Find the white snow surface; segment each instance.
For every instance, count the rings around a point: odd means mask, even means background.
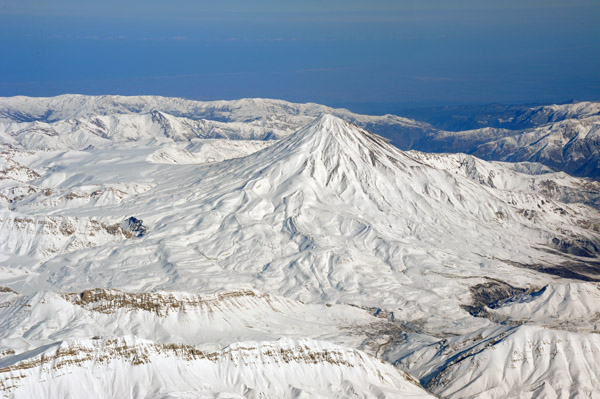
[[[272,145],[273,141],[256,141],[248,140],[240,141],[217,139],[211,140],[202,140],[197,142],[189,149],[174,147],[160,148],[147,157],[147,161],[154,163],[177,164],[198,164],[216,162],[220,162],[228,159],[239,158],[245,156]]]
[[[540,173],[538,166],[485,162],[471,156],[400,151],[382,138],[330,114],[315,118],[321,106],[306,104],[297,118],[277,120],[277,111],[290,104],[268,100],[240,100],[238,109],[229,102],[215,102],[210,110],[224,119],[248,117],[231,136],[165,135],[165,128],[152,133],[154,121],[131,130],[138,136],[56,132],[38,143],[39,132],[18,131],[25,124],[69,125],[68,118],[113,118],[123,121],[163,118],[171,124],[207,111],[196,102],[175,99],[66,96],[52,99],[15,98],[1,102],[0,112],[19,133],[5,136],[0,169],[0,392],[9,397],[78,397],[90,386],[99,397],[429,397],[404,371],[414,375],[430,392],[445,397],[593,397],[598,394],[599,353],[597,312],[600,212],[587,204],[598,204],[595,184],[560,173]],[[472,287],[495,285],[512,287],[508,295],[480,305],[479,318],[467,307],[478,303]],[[270,130],[269,142],[217,140],[213,137],[267,137],[243,133],[255,120],[259,129],[280,129],[282,135]],[[176,116],[164,114],[165,104],[181,110]],[[292,133],[300,119],[309,124]]]
[[[51,292],[42,292],[29,295],[7,294],[0,301],[0,352],[12,349],[20,353],[55,342],[72,338],[109,337],[132,335],[166,344],[175,343],[221,347],[243,340],[275,340],[282,337],[328,340],[344,346],[358,347],[364,342],[367,332],[385,327],[387,320],[375,317],[365,310],[346,305],[334,305],[306,304],[281,297],[250,290],[221,292],[211,295],[199,295],[179,292],[127,293],[116,290],[95,289],[73,294],[59,294]],[[355,326],[355,337],[340,333],[345,327]],[[370,351],[370,347],[362,347],[366,351]]]
[[[600,285],[589,283],[567,283],[565,284],[551,284],[538,291],[515,297],[498,308],[488,310],[501,321],[523,322],[532,323],[549,327],[577,331],[585,331],[596,332],[600,331]]]
[[[305,398],[350,397],[373,398],[433,398],[391,365],[370,357],[360,352],[320,341],[283,339],[273,342],[240,342],[218,351],[204,351],[185,345],[164,345],[128,336],[116,339],[70,340],[46,346],[19,356],[14,356],[0,361],[1,378],[0,386],[11,388],[13,398],[50,397],[87,397],[91,398],[122,397],[145,398],[169,397],[216,398],[279,398],[284,397]]]
[[[420,377],[430,391],[445,398],[596,398],[600,389],[600,383],[597,377],[600,373],[600,364],[597,360],[600,355],[600,336],[596,334],[586,334],[548,329],[536,326],[522,326],[513,328],[499,327],[479,331],[463,336],[441,341],[413,352],[409,357],[403,358],[399,362],[411,368],[416,375]]]
[[[355,114],[345,109],[337,109],[313,103],[301,104],[269,99],[245,99],[230,101],[200,101],[154,96],[98,96],[65,95],[56,97],[44,98],[19,97],[0,98],[0,143],[26,149],[68,149],[105,148],[111,147],[116,143],[155,143],[163,144],[188,142],[197,139],[217,138],[236,139],[273,139],[285,137],[325,113],[336,115],[350,121],[363,125],[372,124],[398,128],[408,131],[432,130],[428,124],[393,115],[377,116]]]

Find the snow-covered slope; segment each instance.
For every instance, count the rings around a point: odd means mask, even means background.
[[[285,397],[304,398],[347,397],[378,398],[434,398],[409,380],[400,370],[357,351],[336,346],[327,342],[282,340],[274,342],[240,342],[218,351],[205,351],[188,345],[160,344],[131,337],[112,339],[70,340],[39,348],[21,355],[0,360],[0,388],[14,398],[49,397],[82,397],[99,398],[114,397],[147,398],[151,397],[190,398],[278,398]]]
[[[226,393],[235,397],[333,397],[358,395],[362,397],[431,397],[405,373],[364,353],[353,349],[369,338],[365,335],[388,322],[356,307],[309,305],[254,291],[223,292],[215,295],[201,296],[182,293],[144,293],[136,294],[96,289],[77,294],[38,293],[26,297],[6,291],[0,305],[0,392],[11,397],[75,397],[85,392],[93,397],[126,397],[141,398],[168,395],[175,398],[179,391],[187,397],[219,397]],[[354,334],[343,334],[343,330],[351,327]]]
[[[600,383],[597,377],[600,373],[600,336],[596,334],[585,334],[554,330],[533,326],[512,327],[498,327],[477,331],[471,334],[440,341],[413,352],[410,356],[399,359],[398,363],[411,369],[431,392],[445,398],[572,398],[596,398],[600,389]]]
[[[484,128],[484,127],[501,128],[513,130],[523,130],[550,123],[557,122],[567,119],[579,119],[600,115],[600,101],[584,101],[565,104],[541,105],[536,106],[528,105],[511,105],[494,103],[485,105],[468,105],[448,106],[407,110],[407,116],[430,123],[437,129],[453,131],[463,131]]]
[[[562,392],[598,392],[593,380],[595,351],[571,369],[541,357],[540,364],[511,363],[510,352],[528,345],[549,345],[552,353],[596,346],[596,322],[581,315],[594,310],[593,281],[600,280],[600,213],[594,206],[598,201],[597,184],[558,173],[539,174],[540,166],[483,162],[471,156],[403,152],[383,138],[331,115],[324,115],[272,145],[195,139],[181,142],[136,141],[134,146],[115,141],[106,149],[29,151],[13,149],[3,153],[5,177],[0,183],[3,196],[0,256],[0,296],[0,376],[10,395],[52,397],[94,383],[101,395],[167,396],[217,396],[219,391],[246,397],[265,395],[290,397],[351,395],[401,397],[403,392],[427,395],[400,371],[369,356],[387,359],[415,376],[432,392],[455,397],[493,393],[494,397]],[[566,283],[576,287],[567,303],[558,302],[559,294],[537,303],[541,288],[557,291]],[[489,337],[501,347],[493,360],[499,368],[485,367]],[[478,356],[451,357],[466,348],[477,348]],[[553,331],[572,321],[577,332]],[[207,385],[194,394],[192,381],[205,380]],[[335,365],[328,361],[330,350],[342,355]],[[544,317],[553,311],[561,313],[556,324]],[[448,351],[438,351],[445,339],[454,344]],[[312,361],[286,355],[304,351]],[[496,374],[505,368],[511,377],[504,381]],[[586,298],[583,308],[571,304]]]
[[[51,123],[37,121],[21,123],[8,123],[0,124],[0,138],[5,144],[15,148],[38,149],[74,149],[107,148],[113,146],[117,143],[158,144],[187,143],[195,139],[219,138],[236,139],[270,139],[282,137],[290,133],[288,131],[238,122],[227,123],[202,119],[196,120],[173,116],[159,111],[153,111],[146,114],[118,114],[85,118],[61,120]]]
[[[243,340],[273,340],[281,337],[298,338],[326,339],[337,344],[360,348],[367,352],[372,352],[366,333],[385,328],[387,320],[375,317],[366,310],[346,305],[332,305],[306,304],[288,299],[251,290],[227,291],[209,295],[199,295],[180,292],[130,293],[114,290],[94,289],[78,293],[65,293],[41,292],[29,295],[19,295],[15,293],[0,294],[0,352],[12,350],[20,353],[61,340],[99,336],[106,337],[133,335],[165,344],[183,342],[193,345],[210,345],[221,347]],[[339,331],[354,326],[355,335],[351,337]]]
[[[581,119],[593,116],[600,116],[600,102],[595,102],[584,101],[576,103],[548,105],[533,107],[519,115],[516,119],[520,121],[527,121],[532,124],[537,125],[541,125],[553,122],[557,122],[569,119]]]
[[[435,168],[441,169],[458,174],[483,185],[509,192],[535,193],[544,197],[567,203],[583,203],[600,209],[600,182],[582,179],[573,177],[563,172],[555,172],[539,163],[521,162],[517,163],[499,162],[486,162],[472,155],[460,154],[436,154],[417,152],[412,152],[412,155]]]
[[[197,142],[185,149],[172,146],[159,149],[148,156],[147,161],[154,163],[179,164],[198,164],[216,162],[234,158],[239,158],[265,148],[273,144],[273,141],[252,141],[248,140],[242,141],[213,139],[215,140],[204,140]]]
[[[591,283],[569,283],[565,284],[552,284],[535,292],[523,294],[514,298],[498,307],[488,310],[490,316],[504,323],[510,322],[515,324],[524,323],[533,323],[549,327],[577,331],[600,332],[600,285]]]

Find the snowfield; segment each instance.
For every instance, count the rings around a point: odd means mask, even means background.
[[[466,154],[436,154],[400,150],[387,140],[357,125],[394,123],[411,133],[429,126],[398,117],[366,117],[314,104],[297,105],[273,100],[204,103],[154,97],[64,96],[46,99],[14,98],[0,100],[2,151],[0,155],[0,396],[12,398],[89,396],[150,398],[273,397],[370,397],[527,398],[598,397],[600,368],[600,184],[532,163],[487,162]]]

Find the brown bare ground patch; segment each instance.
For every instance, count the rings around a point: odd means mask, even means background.
[[[180,296],[170,293],[128,293],[116,290],[109,290],[96,288],[79,293],[62,294],[63,298],[75,304],[96,312],[107,314],[111,314],[120,309],[125,309],[129,311],[140,310],[154,313],[161,317],[173,312],[186,311],[193,308],[212,308],[225,305],[243,298],[259,299],[267,302],[272,308],[273,298],[267,294],[262,294],[249,290],[234,291],[217,294],[213,296]]]

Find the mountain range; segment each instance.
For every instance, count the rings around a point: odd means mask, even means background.
[[[34,98],[22,97],[0,98],[0,139],[4,144],[37,148],[100,148],[113,142],[146,141],[187,141],[197,138],[276,139],[287,136],[323,113],[332,114],[390,139],[394,145],[404,150],[413,149],[430,152],[459,152],[471,154],[486,160],[518,162],[539,162],[556,171],[564,171],[572,175],[596,179],[600,178],[599,138],[600,102],[583,102],[559,105],[526,107],[481,107],[486,111],[477,117],[478,123],[460,126],[482,126],[476,129],[458,131],[438,129],[428,123],[391,115],[379,116],[359,115],[344,109],[336,109],[313,103],[299,104],[267,99],[249,99],[207,102],[152,96],[125,97],[121,96],[92,96],[64,95],[50,98]],[[454,109],[455,114],[460,115],[461,109]],[[436,125],[452,127],[446,124]]]
[[[378,128],[405,137],[443,141],[444,133],[427,124],[392,116],[362,116],[313,104],[293,104],[272,100],[245,100],[207,103],[151,97],[101,97],[65,96],[48,99],[13,98],[0,101],[2,150],[0,163],[0,392],[7,397],[64,397],[68,396],[166,398],[245,397],[446,397],[450,398],[595,397],[600,391],[599,297],[600,293],[600,183],[559,172],[537,162],[489,162],[465,153],[428,153],[398,148],[391,139],[369,132]],[[595,129],[594,116],[566,114],[557,124],[581,122]],[[525,135],[554,125],[539,125]]]

